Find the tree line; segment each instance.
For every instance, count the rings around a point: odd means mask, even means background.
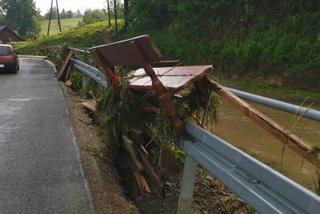
[[[62,9],[59,13],[61,19],[75,18],[79,18],[83,17],[83,15],[80,10],[75,11]],[[56,19],[58,17],[57,14],[57,8],[55,7],[52,8],[51,17],[52,19]],[[50,8],[45,14],[43,17],[45,19],[49,19],[50,17]]]

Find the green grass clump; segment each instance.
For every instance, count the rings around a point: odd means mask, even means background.
[[[54,47],[66,45],[77,47],[89,47],[101,43],[101,31],[107,31],[112,33],[112,28],[109,28],[107,22],[98,22],[93,24],[87,25],[70,30],[65,31],[57,34],[45,37],[39,39],[34,41],[32,40],[24,42],[18,42],[13,44],[18,53],[23,54],[31,54],[39,50],[43,50],[44,53],[48,53],[51,47],[56,46]]]

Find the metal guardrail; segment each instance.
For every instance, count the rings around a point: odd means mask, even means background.
[[[82,73],[90,78],[94,80],[102,86],[104,87],[108,87],[109,85],[109,83],[107,79],[105,74],[96,68],[84,63],[80,61],[75,59],[71,59],[71,61],[74,67]]]
[[[189,123],[186,127],[186,132],[192,136],[193,140],[181,139],[182,148],[187,153],[187,159],[185,165],[181,191],[180,195],[178,211],[179,214],[191,212],[192,196],[194,185],[197,164],[199,164],[210,172],[244,200],[258,211],[263,214],[277,213],[316,214],[320,212],[320,197],[269,167],[221,139],[194,124]]]
[[[290,113],[292,113],[300,116],[320,122],[320,112],[316,110],[295,105],[284,102],[277,100],[261,96],[246,92],[231,88],[224,87],[228,90],[241,98],[260,104],[266,106]]]

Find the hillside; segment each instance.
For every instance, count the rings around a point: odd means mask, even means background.
[[[64,31],[72,29],[76,27],[77,27],[78,23],[83,19],[81,18],[72,18],[70,19],[61,19],[61,24],[63,32]],[[50,34],[53,35],[59,33],[59,30],[58,23],[57,19],[55,19],[51,21],[51,27]],[[41,30],[40,35],[46,35],[47,33],[49,20],[43,20],[41,23]]]
[[[280,85],[284,84],[304,88],[320,89],[320,1],[284,0],[277,1],[269,0],[260,1],[254,0],[245,1],[241,0],[206,1],[191,0],[187,1],[178,1],[176,11],[171,9],[175,7],[172,3],[167,3],[167,8],[161,7],[155,7],[156,3],[143,0],[135,0],[131,7],[131,20],[126,37],[143,33],[148,33],[154,36],[163,53],[170,58],[179,58],[189,64],[213,64],[217,72],[231,78],[273,82]]]
[[[44,37],[37,40],[29,40],[29,41],[13,43],[14,47],[19,54],[23,54],[30,55],[30,54],[37,55],[44,55],[48,56],[51,60],[55,62],[58,67],[64,59],[67,53],[67,49],[64,47],[73,47],[84,48],[93,46],[98,45],[103,43],[101,35],[102,32],[108,32],[109,35],[113,35],[113,29],[108,26],[107,22],[98,22],[90,25],[87,25],[64,31],[61,33]]]

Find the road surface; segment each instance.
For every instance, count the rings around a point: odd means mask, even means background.
[[[80,214],[90,214],[94,212],[89,189],[83,173],[79,159],[79,153],[70,123],[67,109],[64,99],[54,78],[52,66],[40,59],[21,59],[20,64],[21,71],[17,74],[0,74],[0,214],[41,214],[45,213]]]

